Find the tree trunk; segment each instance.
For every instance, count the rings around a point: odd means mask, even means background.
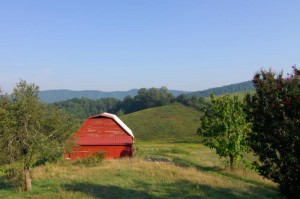
[[[25,191],[31,191],[32,190],[32,186],[31,182],[30,173],[29,169],[25,169]]]
[[[229,154],[230,160],[230,170],[233,171],[234,169],[234,156],[231,154]]]

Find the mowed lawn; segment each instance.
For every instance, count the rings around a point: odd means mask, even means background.
[[[48,164],[38,167],[32,169],[33,183],[33,189],[31,193],[20,192],[15,188],[6,183],[3,177],[1,177],[0,188],[0,198],[69,198],[102,198],[106,199],[121,198],[152,198],[156,199],[169,198],[184,198],[182,199],[199,198],[229,199],[238,198],[279,198],[277,189],[275,184],[269,181],[264,179],[256,173],[241,166],[240,168],[233,172],[228,171],[224,160],[215,155],[214,151],[198,143],[171,143],[145,142],[137,141],[135,145],[136,148],[135,157],[105,161],[101,164],[94,167],[75,166],[63,161],[53,164]]]

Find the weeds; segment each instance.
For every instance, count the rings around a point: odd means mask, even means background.
[[[91,155],[82,159],[80,158],[79,158],[72,163],[75,165],[80,165],[89,166],[89,167],[98,165],[98,164],[102,163],[106,155],[106,152],[96,152]]]

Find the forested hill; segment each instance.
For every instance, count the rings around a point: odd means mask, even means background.
[[[254,87],[252,81],[246,81],[244,82],[238,83],[224,86],[220,87],[213,88],[201,91],[199,91],[193,92],[188,94],[188,96],[207,97],[212,93],[216,95],[220,95],[225,94],[235,93],[243,91],[247,91],[254,90]]]
[[[41,91],[40,93],[40,97],[41,101],[48,103],[58,102],[68,100],[68,99],[79,98],[97,99],[106,98],[113,98],[117,99],[122,100],[127,96],[129,96],[133,97],[137,95],[138,91],[138,89],[130,89],[132,90],[124,91],[118,91],[108,92],[93,90],[76,91],[70,90],[49,90]],[[172,95],[177,96],[181,94],[186,94],[190,92],[188,92],[175,90],[169,90],[169,91]]]

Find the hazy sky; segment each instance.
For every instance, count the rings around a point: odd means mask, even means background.
[[[255,72],[262,68],[272,68],[277,71],[283,69],[285,73],[291,72],[291,66],[295,64],[300,66],[300,0],[294,0],[194,0],[108,0],[104,1],[98,0],[7,0],[0,3],[0,88],[9,93],[20,79],[38,84],[42,90],[52,89],[93,90],[113,91],[118,90],[127,90],[133,88],[166,86],[170,89],[193,91],[240,82],[252,79]]]

